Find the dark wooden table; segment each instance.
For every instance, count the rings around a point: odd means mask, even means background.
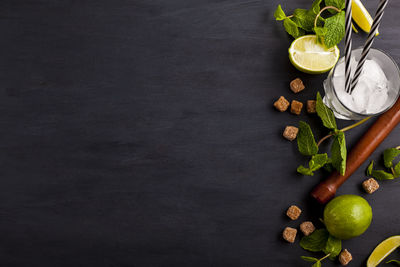
[[[300,73],[289,64],[287,50],[291,41],[280,24],[274,21],[273,12],[279,1],[199,0],[4,0],[0,2],[0,204],[0,266],[95,266],[256,266],[310,266],[300,260],[300,255],[311,255],[300,248],[297,242],[291,245],[280,239],[284,226],[298,226],[303,219],[318,222],[322,209],[309,198],[309,191],[328,174],[322,172],[312,178],[296,175],[295,168],[308,160],[298,153],[296,145],[282,138],[281,134],[286,124],[296,125],[300,119],[310,122],[315,129],[319,124],[318,118],[303,113],[300,117],[274,111],[272,104],[280,95],[303,101],[314,97],[326,75],[311,76]],[[374,217],[372,225],[363,236],[342,243],[354,255],[352,266],[362,266],[372,249],[386,237],[400,233],[399,181],[382,182],[380,190],[370,196],[362,192],[360,185],[365,165],[340,189],[339,194],[358,194],[366,198],[373,207]],[[375,47],[383,49],[399,61],[400,5],[399,1],[390,1]],[[399,126],[371,157],[378,161],[383,149],[400,145]],[[291,223],[283,214],[290,204],[298,204],[304,210],[300,220]],[[296,96],[288,90],[288,84],[294,77],[301,77],[308,88]],[[350,148],[368,127],[370,122],[348,133],[347,140]],[[285,10],[310,6],[310,0],[288,0],[283,2]],[[358,34],[354,46],[361,45],[365,34]],[[374,11],[378,1],[368,1],[367,7]],[[315,134],[320,137],[325,133],[322,129]],[[336,266],[328,261],[323,266]],[[341,120],[341,126],[350,124]]]

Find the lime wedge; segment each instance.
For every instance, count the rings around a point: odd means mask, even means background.
[[[305,35],[294,40],[291,45],[289,49],[289,58],[292,64],[299,70],[306,73],[314,74],[318,74],[326,72],[330,70],[336,63],[339,58],[339,50],[337,46],[331,47],[333,48],[328,48],[324,45],[318,42],[316,35]]]
[[[381,242],[374,250],[368,259],[367,263],[367,267],[374,267],[378,265],[380,263],[391,253],[397,248],[400,246],[400,235],[396,235],[398,236],[393,236]]]
[[[371,27],[373,20],[371,16],[365,7],[360,0],[352,0],[352,17],[353,19],[356,23],[363,31],[368,32],[371,30]],[[376,36],[380,33],[377,31]]]

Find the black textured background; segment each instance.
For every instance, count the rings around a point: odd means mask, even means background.
[[[291,40],[272,16],[278,1],[195,0],[1,0],[0,8],[0,266],[136,266],[310,266],[299,259],[300,255],[310,255],[298,246],[282,242],[281,232],[285,226],[297,226],[302,219],[318,222],[320,208],[309,199],[308,193],[327,173],[321,173],[312,178],[296,175],[295,168],[307,160],[297,152],[296,145],[280,137],[285,125],[298,123],[299,117],[274,111],[272,104],[279,95],[304,101],[314,97],[326,75],[313,76],[300,73],[289,64],[287,52]],[[384,182],[375,194],[368,196],[359,189],[364,174],[361,168],[338,192],[359,194],[367,198],[374,210],[373,224],[363,236],[343,243],[353,254],[352,266],[363,266],[371,250],[384,238],[400,233],[399,181]],[[396,60],[400,60],[399,39],[399,1],[390,1],[379,36],[374,46],[389,52]],[[400,145],[399,126],[372,156],[377,160],[384,148]],[[286,208],[295,202],[304,210],[300,220],[291,223],[284,215]],[[289,81],[298,76],[304,79],[307,89],[298,96],[287,89]],[[299,7],[307,8],[312,1],[288,0],[281,3],[288,12]],[[350,148],[370,123],[349,132],[347,136]],[[319,123],[318,118],[303,113],[300,118],[312,123],[315,129]],[[366,1],[369,10],[375,10],[378,1]],[[354,46],[361,45],[364,34],[358,34]],[[326,262],[323,266],[334,266],[338,264]],[[319,138],[326,132],[316,132]]]

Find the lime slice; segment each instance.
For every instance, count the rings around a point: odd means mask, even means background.
[[[368,259],[367,263],[367,267],[374,267],[378,265],[381,262],[391,253],[397,248],[400,246],[400,235],[396,235],[398,236],[393,236],[385,240],[378,245],[374,250]]]
[[[294,40],[291,45],[289,49],[289,58],[292,64],[299,70],[306,73],[314,74],[318,74],[326,72],[330,70],[336,63],[339,58],[339,50],[337,46],[331,47],[333,48],[328,48],[324,45],[318,42],[316,35],[305,35]]]
[[[365,7],[360,0],[352,0],[352,17],[353,19],[356,23],[363,31],[368,32],[370,31],[373,20],[371,16]],[[377,31],[376,36],[380,33]]]

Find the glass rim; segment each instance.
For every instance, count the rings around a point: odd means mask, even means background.
[[[340,99],[337,94],[334,86],[332,86],[333,88],[332,92],[333,91],[338,102],[350,112],[351,112],[356,115],[362,117],[367,117],[379,115],[385,112],[391,108],[393,107],[397,100],[400,96],[400,85],[398,89],[396,97],[394,98],[392,103],[386,108],[376,113],[361,113],[354,111],[344,104]],[[380,52],[392,61],[392,62],[395,66],[400,79],[400,70],[398,65],[396,61],[392,57],[382,50],[377,48],[371,48],[371,50],[374,50]],[[338,64],[335,64],[334,68],[331,70],[331,74],[329,75],[333,75],[335,71]],[[361,46],[351,51],[361,50],[364,48]],[[333,85],[332,79],[331,77],[330,81]],[[344,61],[343,57],[338,60],[338,63],[342,58]]]

